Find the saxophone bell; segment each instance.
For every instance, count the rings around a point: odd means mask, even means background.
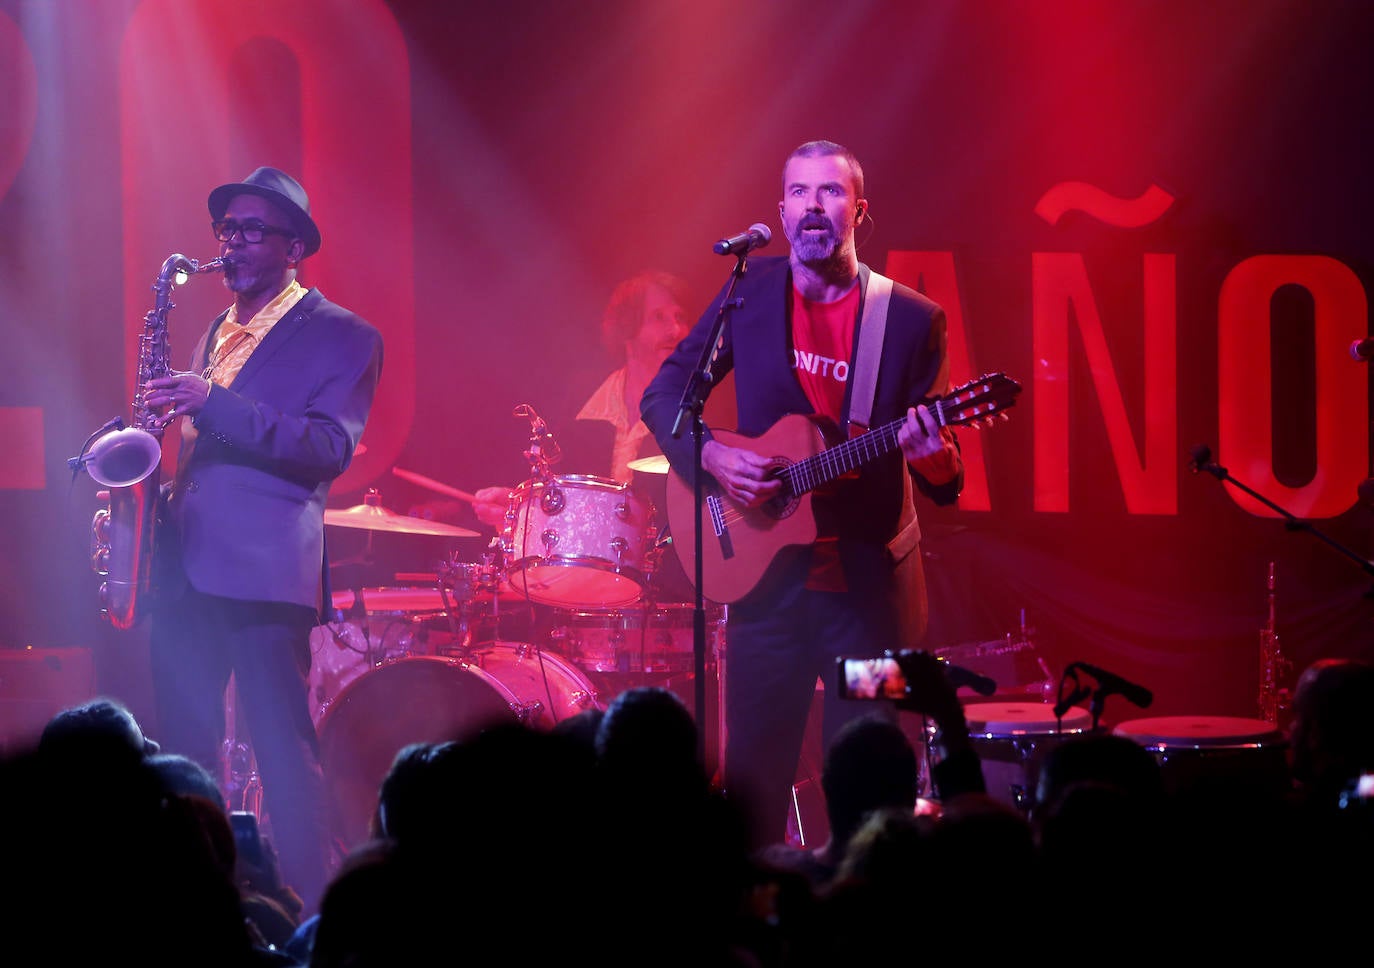
[[[110,487],[127,487],[144,480],[158,468],[162,455],[161,443],[150,431],[136,427],[124,427],[105,434],[92,445],[83,459],[88,475],[98,483]]]

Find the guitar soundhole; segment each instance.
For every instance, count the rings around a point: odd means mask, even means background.
[[[780,520],[789,516],[796,510],[800,502],[800,497],[792,492],[785,476],[783,482],[783,488],[778,495],[761,505],[759,509],[763,514],[775,520]],[[773,458],[771,465],[772,476],[776,477],[792,463],[785,458],[780,456]]]

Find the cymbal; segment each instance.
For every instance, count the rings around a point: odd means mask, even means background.
[[[631,470],[643,473],[658,474],[667,474],[670,469],[670,465],[666,456],[660,454],[631,460],[627,465]]]
[[[372,502],[374,495],[370,494],[365,497],[365,503],[346,509],[326,509],[324,513],[324,524],[334,526],[395,533],[457,537],[478,537],[478,532],[437,521],[401,515]]]

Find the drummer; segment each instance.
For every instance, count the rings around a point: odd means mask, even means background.
[[[686,280],[664,271],[646,270],[626,279],[615,287],[602,317],[601,336],[606,352],[621,365],[610,373],[576,415],[576,420],[607,422],[615,432],[607,466],[573,470],[594,475],[608,474],[615,481],[632,483],[636,491],[653,503],[660,531],[666,524],[664,473],[639,473],[629,467],[631,460],[658,454],[657,446],[638,415],[641,394],[662,363],[685,334],[689,323],[686,307],[693,303]],[[670,545],[664,548],[653,575],[653,596],[660,601],[690,601],[694,593]],[[475,491],[472,511],[480,521],[500,531],[504,526],[513,488],[509,486],[489,486]]]

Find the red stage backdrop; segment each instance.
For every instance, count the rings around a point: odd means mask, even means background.
[[[212,257],[206,194],[266,163],[297,173],[308,188],[325,242],[302,279],[375,322],[386,335],[386,373],[362,453],[336,487],[331,505],[348,508],[376,487],[387,508],[418,511],[441,496],[391,472],[401,467],[463,491],[524,480],[528,424],[511,410],[527,402],[569,441],[558,473],[606,475],[606,455],[578,447],[574,413],[610,367],[597,333],[603,304],[620,278],[650,266],[686,276],[702,309],[734,264],[711,253],[713,241],[762,219],[785,253],[777,216],[782,159],[798,142],[825,137],[851,146],[865,164],[873,227],[860,237],[860,258],[941,301],[949,313],[954,381],[1003,370],[1026,388],[1006,424],[962,435],[970,478],[959,508],[925,508],[934,648],[1028,638],[1054,675],[1072,660],[1098,664],[1155,691],[1153,714],[1257,715],[1260,633],[1269,620],[1268,568],[1282,650],[1297,668],[1322,655],[1374,655],[1372,514],[1357,490],[1370,475],[1370,367],[1349,352],[1370,330],[1370,102],[1374,95],[1374,11],[1362,2],[959,2],[636,0],[451,4],[407,0],[0,0],[0,313],[6,362],[0,388],[0,646],[93,649],[101,687],[146,712],[141,632],[118,633],[100,623],[88,543],[98,487],[66,466],[92,431],[130,406],[137,340],[165,256]],[[487,540],[348,533],[330,530],[335,554],[383,564],[371,584],[480,557]],[[170,339],[180,365],[206,322],[229,302],[216,276],[177,290]],[[1193,468],[1201,444],[1241,487]]]

